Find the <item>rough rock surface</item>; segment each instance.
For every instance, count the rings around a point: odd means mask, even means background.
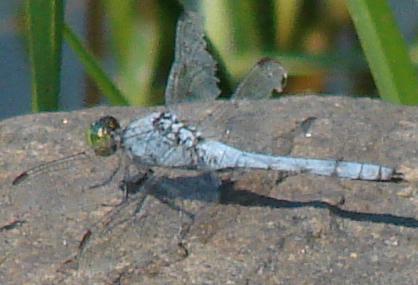
[[[119,205],[123,195],[119,188],[120,174],[104,186],[88,188],[108,178],[117,166],[117,157],[84,159],[67,163],[47,173],[41,173],[13,187],[11,182],[20,172],[41,163],[86,150],[84,130],[90,122],[107,113],[121,119],[123,124],[152,110],[129,108],[96,108],[68,113],[53,113],[22,116],[0,122],[0,284],[418,284],[418,196],[415,182],[392,183],[351,181],[328,177],[260,171],[233,170],[219,173],[223,183],[218,193],[210,187],[204,174],[156,169],[157,176],[144,186],[150,193],[138,211],[143,192],[131,194],[128,201]],[[185,105],[180,107],[182,118],[202,126],[203,133],[244,149],[253,151],[323,158],[335,158],[385,164],[390,166],[417,165],[418,109],[391,105],[375,100],[307,96],[255,102],[218,102],[214,105]],[[218,204],[202,198],[208,189],[217,194]],[[185,199],[172,199],[163,195],[175,191],[180,191]]]

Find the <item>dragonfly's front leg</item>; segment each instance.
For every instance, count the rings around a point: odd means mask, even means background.
[[[140,198],[133,195],[142,189],[147,189],[146,184],[149,183],[153,176],[153,172],[152,169],[148,169],[144,172],[131,177],[129,177],[129,165],[122,162],[112,174],[110,179],[106,179],[107,183],[109,183],[120,169],[123,169],[124,173],[124,178],[119,183],[119,187],[124,193],[124,195],[121,202],[116,205],[111,205],[115,207],[96,223],[86,230],[81,239],[79,245],[79,251],[78,255],[80,255],[84,250],[93,233],[99,231],[100,226],[106,227],[102,231],[111,231],[113,227],[118,225],[118,223],[124,222],[124,219],[121,220],[118,216],[124,209],[129,207],[133,203],[137,204],[133,213],[136,215],[139,210],[143,205],[148,194],[145,190],[141,194]],[[129,194],[132,194],[132,198],[129,200]],[[98,188],[102,184],[96,184]],[[118,221],[114,221],[115,218]]]

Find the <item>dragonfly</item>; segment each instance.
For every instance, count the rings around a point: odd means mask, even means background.
[[[111,181],[116,173],[122,170],[123,178],[119,188],[124,191],[124,197],[119,207],[110,213],[111,224],[106,223],[107,230],[117,225],[117,220],[123,219],[122,211],[133,203],[137,204],[134,211],[135,215],[141,216],[147,195],[150,194],[173,209],[188,216],[193,222],[196,211],[187,211],[181,206],[176,205],[175,200],[191,200],[206,203],[219,202],[221,183],[213,173],[227,169],[260,169],[294,173],[306,173],[314,175],[331,176],[339,178],[372,181],[400,181],[404,176],[394,168],[377,164],[328,159],[271,155],[267,154],[248,152],[222,142],[205,137],[197,128],[181,121],[173,111],[179,103],[196,100],[203,101],[214,101],[220,94],[216,72],[216,62],[207,50],[202,21],[197,13],[188,11],[182,15],[177,23],[175,57],[169,76],[165,94],[167,111],[155,112],[132,121],[126,127],[122,127],[118,120],[111,116],[105,116],[92,123],[87,131],[88,142],[96,156],[106,157],[117,154],[122,162],[104,182],[92,186],[101,186]],[[232,100],[256,100],[270,97],[273,91],[282,92],[287,81],[287,70],[277,61],[266,57],[257,62],[240,83],[231,97]],[[187,180],[176,184],[169,180],[160,179],[156,188],[156,177],[151,168],[181,169],[209,173],[207,181],[194,182],[195,187],[187,187]],[[22,173],[14,179],[13,184],[18,185],[32,176],[40,174],[87,156],[87,152],[83,151],[70,156],[37,166]],[[128,166],[132,164],[146,170],[144,175],[130,177]],[[81,253],[90,237],[91,233],[97,231],[89,229],[82,237],[79,247]],[[130,185],[135,187],[131,192]],[[129,200],[130,193],[133,198]],[[132,195],[139,192],[138,196]]]
[[[211,173],[225,169],[260,169],[296,173],[307,173],[312,175],[333,176],[337,178],[373,181],[397,181],[403,178],[402,174],[394,168],[377,164],[328,159],[271,155],[267,154],[248,152],[203,135],[197,127],[191,126],[179,119],[174,111],[179,103],[197,100],[209,102],[218,98],[221,93],[216,75],[216,62],[207,49],[201,17],[195,12],[186,11],[180,18],[177,25],[176,37],[175,58],[169,76],[165,94],[167,111],[155,112],[134,120],[124,127],[113,116],[105,116],[92,123],[87,131],[88,141],[95,155],[103,157],[118,155],[123,163],[116,170],[121,169],[124,176],[120,187],[125,191],[124,201],[108,213],[112,216],[105,215],[102,220],[89,227],[78,241],[76,259],[83,266],[91,266],[95,269],[95,261],[101,260],[100,253],[104,253],[107,266],[113,267],[112,260],[118,260],[117,253],[112,252],[115,247],[111,238],[102,244],[101,237],[120,234],[125,236],[128,229],[147,239],[145,227],[118,227],[131,221],[131,217],[142,217],[146,195],[150,194],[182,214],[186,214],[193,224],[198,210],[178,206],[171,199],[202,201],[205,208],[208,201],[216,203],[220,200],[220,183],[209,174],[207,183],[203,179],[189,180],[193,187],[188,187],[187,179],[176,181],[166,179],[156,180],[152,170],[136,180],[129,176],[126,164],[133,164],[138,167],[148,169],[159,168],[180,169]],[[277,61],[266,57],[257,62],[240,83],[231,97],[232,100],[253,100],[269,98],[273,92],[283,92],[287,78],[287,70]],[[70,156],[37,166],[22,173],[13,180],[14,185],[23,183],[26,179],[87,156],[87,152],[83,151]],[[130,180],[136,189],[141,188],[144,195],[136,195],[129,191]],[[181,241],[188,231],[181,224],[178,237]],[[134,260],[143,249],[131,249]],[[147,230],[156,231],[157,226],[153,223]],[[153,251],[166,250],[153,248]],[[97,261],[99,269],[102,263]],[[133,243],[139,244],[136,239]]]
[[[105,116],[92,123],[87,132],[88,142],[97,156],[109,156],[119,152],[140,167],[153,167],[176,168],[203,171],[212,171],[241,168],[250,169],[261,169],[335,177],[355,180],[378,181],[398,181],[403,179],[403,175],[393,167],[369,163],[344,161],[339,159],[322,159],[302,157],[278,156],[244,151],[216,140],[206,139],[198,129],[183,122],[172,111],[156,112],[132,121],[123,129],[118,120],[111,116]],[[203,101],[215,100],[220,94],[216,72],[216,62],[207,49],[202,21],[197,12],[187,11],[179,19],[176,32],[175,59],[171,68],[165,93],[166,103],[169,109],[179,103],[196,100]],[[263,58],[255,65],[240,83],[231,97],[232,100],[249,100],[269,98],[273,91],[282,92],[287,81],[287,71],[278,61],[268,58]],[[42,171],[49,166],[44,166],[23,172],[12,183],[17,184],[33,174]],[[66,159],[73,160],[75,155]]]

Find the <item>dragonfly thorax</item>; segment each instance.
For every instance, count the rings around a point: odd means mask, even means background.
[[[136,120],[132,121],[124,130],[121,135],[121,146],[131,159],[142,165],[154,166],[192,168],[196,167],[198,156],[196,152],[196,147],[203,139],[198,131],[194,128],[186,125],[177,119],[175,115],[168,112],[155,112]]]
[[[96,121],[92,123],[87,131],[87,139],[90,145],[93,149],[96,155],[103,156],[107,156],[111,155],[116,152],[120,144],[120,125],[118,121],[114,117],[110,116],[105,116]]]

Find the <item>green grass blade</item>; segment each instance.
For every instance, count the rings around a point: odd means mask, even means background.
[[[60,85],[60,73],[62,53],[61,47],[62,45],[62,29],[64,13],[63,0],[27,0],[25,4],[28,35],[29,54],[31,62],[32,76],[32,109],[34,112],[45,111],[53,111],[58,109]]]
[[[418,104],[418,87],[417,74],[409,57],[406,44],[397,26],[387,1],[381,0],[347,0],[348,7],[370,67],[373,76],[379,92],[382,99],[391,102],[409,105],[414,105]]]
[[[113,105],[129,105],[128,101],[123,95],[121,91],[114,85],[112,81],[106,74],[94,57],[83,45],[76,35],[71,29],[68,25],[64,24],[63,29],[63,33],[66,40],[70,46],[78,56],[81,62],[85,68],[87,73],[92,79],[96,84],[103,94],[109,101]]]

